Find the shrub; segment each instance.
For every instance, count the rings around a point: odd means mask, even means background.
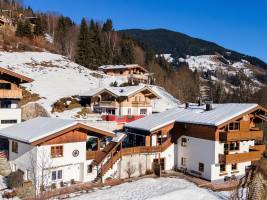
[[[150,175],[154,173],[153,170],[149,169],[147,169],[145,173],[146,175]]]
[[[22,186],[24,181],[23,176],[24,176],[24,172],[20,170],[16,170],[18,171],[12,172],[9,176],[8,174],[7,181],[7,186],[10,190],[11,189],[15,188],[20,187]]]

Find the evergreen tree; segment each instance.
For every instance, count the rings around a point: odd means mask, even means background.
[[[121,50],[121,59],[124,64],[130,64],[134,63],[135,59],[134,58],[134,46],[132,41],[128,39],[122,39]]]
[[[31,24],[29,20],[25,21],[25,22],[23,26],[23,36],[30,38],[32,38],[33,34],[32,35]]]
[[[109,32],[113,30],[113,24],[111,19],[107,19],[105,23],[104,22],[102,30],[105,32]]]
[[[16,36],[21,37],[25,36],[24,35],[24,31],[23,33],[24,29],[23,31],[24,27],[24,25],[22,21],[19,21],[17,25],[16,32]]]
[[[37,18],[36,21],[33,34],[37,36],[42,36],[44,34],[44,30],[42,25],[41,20],[40,18]]]
[[[88,27],[85,19],[83,18],[81,22],[79,37],[78,42],[77,49],[78,49],[76,57],[76,61],[77,63],[86,67],[88,68],[90,67],[89,50],[90,52],[89,36]]]

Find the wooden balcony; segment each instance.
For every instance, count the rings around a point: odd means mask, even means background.
[[[108,107],[115,108],[116,106],[116,102],[114,101],[101,101],[97,103],[93,106],[100,107]]]
[[[0,89],[0,98],[9,99],[22,99],[22,89],[10,90],[8,90]]]
[[[220,141],[232,141],[249,140],[262,140],[263,138],[263,131],[261,131],[256,129],[252,129],[249,131],[237,131],[221,132],[220,135]]]
[[[266,149],[266,146],[267,145],[264,144],[260,145],[250,146],[250,150],[259,151],[263,153],[264,153]]]
[[[166,150],[172,143],[171,142],[171,138],[168,138],[162,145],[156,146],[140,146],[136,147],[124,148],[121,150],[121,154],[124,155],[128,155],[144,153],[151,153],[162,152]]]
[[[151,106],[149,102],[141,101],[133,101],[132,104],[133,107],[147,107]]]
[[[86,160],[92,160],[96,158],[97,156],[97,154],[100,154],[98,153],[102,151],[86,151]]]
[[[249,151],[251,152],[242,153],[230,154],[224,155],[226,154],[220,154],[219,157],[219,162],[222,163],[230,164],[231,163],[239,163],[243,162],[252,161],[260,160],[262,155],[262,152],[260,151]]]

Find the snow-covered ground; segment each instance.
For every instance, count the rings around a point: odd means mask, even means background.
[[[126,183],[106,189],[101,190],[97,190],[93,192],[76,197],[73,197],[72,200],[87,200],[91,199],[96,200],[146,200],[144,199],[151,200],[224,200],[229,199],[230,193],[228,192],[213,192],[209,190],[200,188],[193,184],[183,179],[173,178],[144,178],[134,182]]]
[[[0,66],[14,71],[34,79],[33,83],[23,84],[27,89],[33,93],[37,93],[41,98],[38,102],[50,113],[52,109],[51,105],[61,98],[80,94],[91,89],[108,86],[113,82],[116,81],[120,84],[128,81],[123,77],[118,77],[108,76],[102,73],[96,71],[90,70],[71,61],[67,58],[61,55],[44,52],[0,52]],[[173,97],[161,88],[157,89],[157,90],[162,98],[161,100],[156,100],[156,109],[164,109],[165,107],[170,108],[176,104]],[[68,118],[72,117],[80,110],[76,110],[72,111],[68,111],[61,114],[55,113],[50,115]]]
[[[0,175],[0,191],[6,188],[6,185],[4,181],[4,177]],[[0,198],[1,198],[1,197],[0,196]]]
[[[218,71],[225,74],[232,75],[237,75],[241,73],[243,74],[250,79],[257,85],[261,85],[261,84],[256,78],[254,73],[252,69],[252,66],[248,61],[244,60],[240,60],[242,61],[232,63],[232,62],[219,55],[203,55],[199,56],[187,56],[187,58],[186,59],[180,58],[179,59],[180,62],[184,62],[188,63],[189,67],[193,72],[194,70],[207,72],[208,71],[214,71],[212,72]]]

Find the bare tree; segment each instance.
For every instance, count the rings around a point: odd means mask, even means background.
[[[30,167],[29,171],[30,173],[30,177],[33,182],[34,192],[35,198],[37,198],[37,196],[42,197],[45,189],[45,186],[48,185],[49,181],[49,177],[51,172],[52,161],[48,152],[47,150],[41,149],[42,150],[31,151],[30,154]]]
[[[127,168],[125,170],[126,174],[127,172],[128,178],[131,178],[134,173],[135,173],[136,169],[131,163],[130,160],[127,164]]]

